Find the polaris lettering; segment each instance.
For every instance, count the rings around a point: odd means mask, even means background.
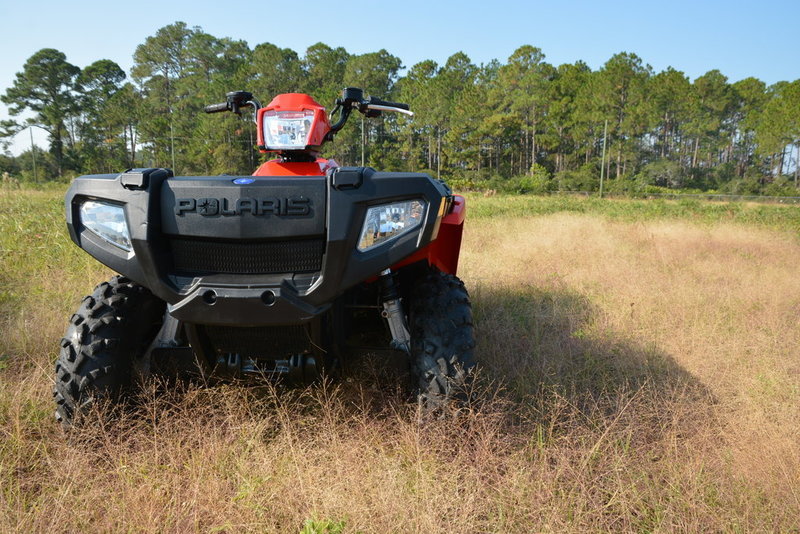
[[[270,214],[283,217],[299,217],[311,215],[311,202],[309,198],[300,197],[277,198],[273,197],[263,198],[243,197],[235,200],[224,198],[176,198],[174,211],[177,216],[182,216],[188,213],[196,213],[202,216],[241,216],[247,213],[257,216],[270,215]]]

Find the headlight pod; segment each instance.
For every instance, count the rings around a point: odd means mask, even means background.
[[[420,227],[425,218],[427,207],[427,202],[420,200],[410,200],[375,206],[368,208],[357,247],[359,251],[364,252],[414,230]]]
[[[303,149],[307,146],[313,127],[314,110],[298,111],[276,111],[270,110],[263,114],[263,130],[265,138],[265,145],[270,149],[292,150]]]
[[[80,205],[80,220],[84,227],[102,239],[128,252],[132,250],[129,232],[125,218],[123,207],[119,205],[104,202],[87,200]]]

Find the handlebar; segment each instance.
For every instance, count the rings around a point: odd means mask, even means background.
[[[398,109],[408,111],[410,110],[409,104],[397,103],[383,100],[373,96],[371,96],[369,100],[369,104],[385,107]]]
[[[335,107],[330,115],[332,121],[336,113],[339,112],[338,120],[332,124],[330,133],[328,134],[330,139],[343,127],[352,111],[356,110],[370,118],[379,116],[382,111],[398,112],[411,116],[415,115],[410,110],[407,104],[386,101],[373,96],[365,99],[363,89],[357,88],[349,87],[342,90],[342,96],[335,101]]]
[[[256,117],[255,113],[261,106],[260,102],[249,92],[243,91],[234,91],[226,94],[226,102],[222,103],[209,105],[204,108],[205,113],[215,113],[229,111],[241,116],[241,108],[250,106],[253,110],[253,121]]]
[[[213,113],[224,112],[229,111],[229,107],[227,101],[222,103],[209,105],[204,108],[205,113]]]
[[[334,108],[330,114],[330,118],[333,123],[326,139],[330,140],[345,124],[350,114],[354,109],[369,118],[380,116],[381,112],[397,112],[410,116],[414,115],[408,104],[388,101],[372,96],[365,98],[363,89],[350,87],[342,90],[341,97],[336,99]],[[230,111],[240,116],[242,107],[253,107],[253,120],[256,120],[256,111],[262,107],[260,103],[251,93],[244,91],[234,91],[226,94],[226,102],[209,105],[204,108],[205,113],[216,113]],[[333,119],[338,111],[338,118],[334,123]]]
[[[369,104],[366,106],[368,110],[383,111],[397,112],[405,114],[409,116],[414,116],[414,113],[408,110],[408,106],[402,108],[394,106],[382,105],[373,104]]]

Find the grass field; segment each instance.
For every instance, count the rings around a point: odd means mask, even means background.
[[[64,434],[54,422],[51,389],[53,363],[66,322],[83,295],[111,274],[71,244],[64,230],[61,195],[53,192],[0,192],[0,532],[300,532],[369,532],[710,532],[799,531],[800,508],[800,208],[691,202],[471,196],[460,274],[472,293],[479,344],[480,400],[468,414],[423,423],[395,386],[379,379],[328,384],[300,392],[221,387],[162,394],[144,393],[139,412],[114,423],[100,419],[96,430],[80,438]]]

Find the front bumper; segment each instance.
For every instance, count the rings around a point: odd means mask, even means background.
[[[145,286],[168,303],[169,314],[187,323],[247,326],[303,324],[325,312],[342,292],[407,258],[436,239],[450,191],[445,185],[423,174],[377,172],[367,168],[343,168],[323,177],[250,177],[245,184],[235,184],[236,176],[198,177],[174,177],[165,169],[146,170],[144,180],[130,179],[131,174],[82,176],[74,181],[66,197],[67,224],[71,237],[78,245],[107,266]],[[235,247],[261,246],[270,251],[270,245],[287,240],[305,243],[321,240],[321,262],[300,272],[189,272],[176,261],[176,240],[190,240],[202,252],[205,243]],[[423,199],[428,205],[421,227],[366,252],[358,252],[356,246],[368,207],[408,199]],[[78,212],[81,203],[88,198],[123,204],[134,250],[130,253],[108,244],[82,226]]]

